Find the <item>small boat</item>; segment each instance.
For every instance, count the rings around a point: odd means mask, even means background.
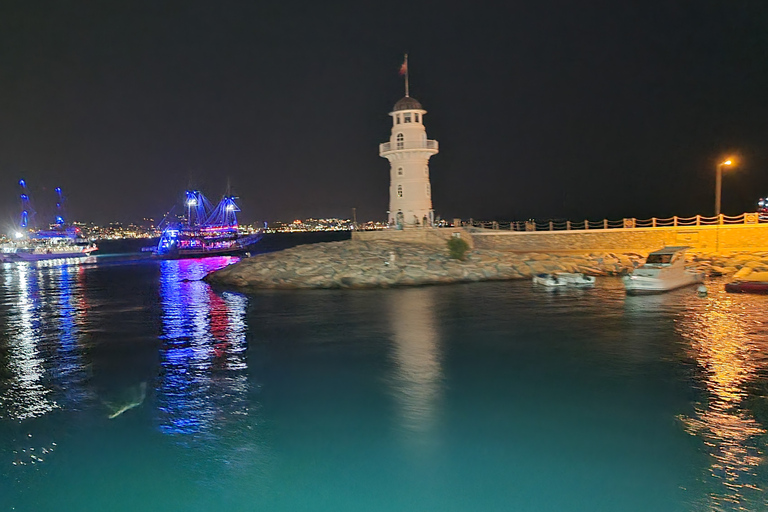
[[[644,264],[628,275],[623,277],[623,281],[627,295],[654,294],[667,292],[682,287],[697,284],[703,281],[703,274],[687,270],[685,266],[685,251],[690,247],[682,246],[669,246],[650,253]]]
[[[743,279],[734,281],[725,284],[725,291],[731,293],[741,293],[764,294],[768,294],[768,272],[759,272],[750,274]]]
[[[533,277],[533,282],[547,287],[587,287],[594,286],[595,280],[595,276],[587,276],[581,273],[550,273],[548,274],[539,274]]]

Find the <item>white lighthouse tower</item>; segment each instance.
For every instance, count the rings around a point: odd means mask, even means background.
[[[423,122],[423,118],[426,112],[417,100],[409,96],[407,56],[401,70],[405,75],[405,96],[397,102],[389,114],[392,118],[392,128],[389,142],[380,144],[379,154],[390,161],[390,178],[388,223],[401,228],[432,225],[434,221],[428,163],[431,156],[438,153],[438,141],[428,140]]]

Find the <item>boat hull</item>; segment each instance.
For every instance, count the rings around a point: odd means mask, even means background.
[[[555,273],[553,274],[540,274],[533,277],[534,284],[537,284],[552,288],[569,287],[592,287],[595,283],[595,277],[591,276],[586,276],[580,273]]]
[[[681,275],[673,278],[661,278],[638,276],[624,276],[623,281],[627,295],[648,295],[665,293],[677,289],[701,283],[703,280],[703,275],[698,273],[686,272]]]
[[[153,256],[160,259],[176,259],[197,258],[201,258],[217,256],[239,256],[244,254],[247,252],[247,248],[239,248],[235,249],[209,250],[188,250],[172,251],[161,254],[155,253]]]
[[[213,245],[192,247],[179,247],[177,245],[162,251],[157,250],[153,251],[153,257],[161,259],[173,259],[200,258],[218,256],[240,256],[246,254],[250,248],[257,244],[263,236],[260,234],[237,239],[230,244],[232,245],[217,247]]]
[[[725,291],[731,293],[739,293],[762,294],[768,294],[768,282],[764,281],[737,281],[730,283],[725,284]]]
[[[17,253],[5,254],[5,260],[10,262],[17,261],[41,261],[57,259],[84,258],[89,256],[91,252],[69,252],[67,253],[35,254],[33,253]]]

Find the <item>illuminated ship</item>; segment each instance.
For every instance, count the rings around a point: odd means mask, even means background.
[[[240,231],[236,215],[240,210],[235,201],[236,197],[228,195],[223,197],[215,209],[199,190],[188,190],[185,198],[186,218],[182,221],[168,223],[164,228],[159,241],[153,252],[155,256],[163,258],[190,258],[211,256],[243,254],[263,236],[262,232],[248,234]]]
[[[58,197],[55,223],[47,230],[30,230],[29,224],[34,215],[25,180],[20,180],[19,184],[22,190],[20,196],[22,208],[17,228],[13,234],[13,241],[0,245],[0,261],[34,261],[55,259],[78,258],[87,256],[97,250],[97,246],[82,236],[79,228],[72,226],[66,226],[63,213],[63,196],[60,188],[54,189]]]

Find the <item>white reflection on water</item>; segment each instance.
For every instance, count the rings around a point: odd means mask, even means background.
[[[207,284],[198,280],[204,275],[236,260],[229,258],[208,258],[196,260],[169,260],[161,262],[160,285],[164,347],[161,353],[162,374],[158,394],[160,409],[160,430],[169,434],[187,434],[210,433],[228,421],[236,421],[236,417],[247,413],[247,382],[245,353],[246,345],[245,337],[246,329],[245,317],[247,298],[230,292],[219,295],[213,292]]]
[[[38,348],[38,342],[41,336],[39,303],[36,299],[39,275],[26,263],[17,263],[4,273],[4,283],[7,311],[8,362],[7,367],[11,377],[6,383],[0,401],[0,412],[4,412],[10,419],[21,420],[44,415],[58,406],[50,397],[51,391],[44,379],[45,375],[44,360]]]
[[[697,406],[695,416],[682,418],[688,432],[702,438],[712,459],[709,471],[714,490],[710,492],[710,506],[716,510],[731,509],[752,510],[752,506],[765,499],[758,485],[760,466],[764,463],[765,455],[759,438],[767,433],[765,427],[757,421],[747,406],[749,385],[768,370],[768,336],[759,319],[765,318],[764,308],[768,303],[764,297],[746,296],[735,296],[716,291],[706,298],[690,304],[678,320],[675,327],[689,342],[689,355],[697,364],[707,392],[707,402]]]
[[[405,429],[420,432],[427,432],[433,427],[442,384],[442,374],[436,322],[434,294],[438,288],[431,287],[394,290],[389,297],[390,320],[393,336],[393,357],[397,367],[394,377],[394,385],[395,395],[402,418],[402,424]]]

